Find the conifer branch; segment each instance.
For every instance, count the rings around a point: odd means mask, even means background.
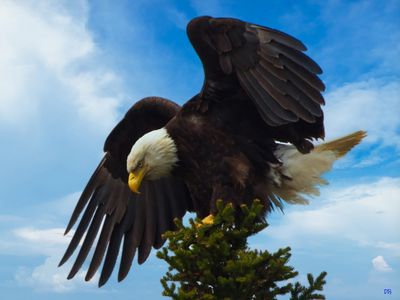
[[[214,217],[214,224],[198,226],[200,220],[190,219],[189,226],[185,227],[180,220],[175,220],[177,231],[164,233],[170,243],[158,252],[157,256],[167,262],[170,268],[161,280],[164,290],[162,295],[178,300],[188,299],[207,300],[235,299],[242,300],[254,299],[273,300],[278,296],[290,293],[293,300],[316,299],[325,299],[323,295],[316,293],[316,291],[322,291],[325,280],[326,272],[321,273],[315,280],[311,274],[308,275],[309,287],[304,287],[298,282],[294,285],[288,281],[298,275],[294,268],[287,265],[291,255],[289,247],[280,249],[274,253],[270,253],[266,250],[253,250],[248,247],[247,238],[266,228],[268,224],[259,218],[262,211],[261,201],[255,200],[251,207],[241,206],[242,217],[235,219],[235,211],[231,204],[224,205],[222,201],[217,202],[218,213]]]

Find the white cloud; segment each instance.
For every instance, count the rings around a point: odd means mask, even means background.
[[[61,246],[65,247],[69,242],[72,237],[72,233],[70,233],[66,236],[64,236],[64,228],[37,229],[32,227],[26,227],[24,228],[19,228],[14,230],[14,234],[19,238],[24,240],[27,244],[31,243],[33,245],[37,246],[43,254],[56,252]]]
[[[380,242],[376,244],[377,249],[378,248],[385,249],[389,250],[394,253],[398,253],[400,256],[400,242],[396,243]]]
[[[121,96],[112,89],[118,84],[118,77],[110,70],[103,70],[98,60],[98,50],[89,31],[86,26],[88,9],[85,1],[64,2],[66,3],[46,1],[38,3],[32,2],[1,1],[0,6],[0,64],[2,71],[0,75],[0,122],[15,127],[30,127],[35,118],[39,118],[39,112],[46,110],[46,101],[76,111],[78,117],[89,125],[95,125],[107,129],[116,121],[116,109],[121,100]]]
[[[345,188],[333,189],[324,189],[320,198],[321,203],[316,203],[317,208],[311,208],[303,210],[294,210],[286,213],[280,224],[272,224],[265,232],[269,236],[291,244],[302,243],[306,240],[310,241],[327,240],[350,240],[361,246],[372,247],[387,251],[391,255],[398,255],[398,249],[400,242],[400,234],[398,230],[400,223],[399,215],[400,207],[400,178],[383,178],[378,181],[366,184],[360,184]]]
[[[315,24],[315,18],[309,20],[309,16],[300,12],[300,16],[307,17],[302,22],[309,21],[313,25],[323,22],[326,26],[322,29],[325,37],[318,42],[314,57],[321,65],[326,72],[324,76],[329,90],[325,95],[326,101],[325,114],[327,138],[337,137],[361,129],[368,131],[368,136],[359,148],[368,148],[369,154],[364,152],[362,162],[351,154],[347,158],[347,162],[342,161],[339,165],[347,167],[367,167],[383,163],[387,163],[393,159],[392,154],[388,154],[394,150],[400,153],[400,120],[398,116],[400,109],[400,81],[398,75],[400,68],[398,56],[400,44],[400,33],[397,28],[398,11],[399,7],[397,1],[345,1],[330,0],[322,2],[319,12],[319,20]]]
[[[74,231],[72,230],[68,235],[64,236],[64,232],[65,228],[48,228],[24,227],[20,227],[6,231],[0,232],[1,236],[0,241],[0,253],[8,255],[40,255],[51,256],[56,254],[60,255],[65,250],[73,235]]]
[[[46,259],[44,263],[31,270],[24,267],[19,268],[15,275],[15,280],[21,285],[30,287],[37,291],[50,291],[60,293],[70,292],[78,288],[81,290],[86,289],[95,288],[95,285],[98,280],[98,274],[88,283],[84,281],[85,274],[86,270],[79,271],[73,279],[67,281],[67,276],[72,264],[68,263],[59,268],[57,267],[58,263],[58,257],[54,256],[51,256]]]
[[[45,256],[43,263],[34,267],[20,266],[16,266],[17,270],[14,275],[15,282],[22,286],[29,287],[36,291],[41,291],[61,293],[71,292],[77,289],[84,290],[97,291],[96,283],[98,282],[99,276],[97,272],[88,284],[84,279],[87,269],[83,267],[75,276],[71,281],[66,279],[74,261],[74,256],[62,266],[58,268],[58,264],[74,233],[72,229],[68,235],[64,235],[65,227],[51,227],[43,228],[43,224],[50,226],[57,220],[63,216],[70,215],[80,193],[79,192],[70,194],[55,201],[47,202],[39,205],[38,209],[40,216],[40,222],[32,220],[30,227],[19,227],[9,230],[0,231],[0,253],[7,255],[34,256]],[[26,218],[10,216],[4,216],[5,221],[13,221],[12,225],[16,226],[28,223]],[[0,214],[0,222],[3,218]]]
[[[397,29],[398,25],[398,16],[399,6],[397,0],[378,1],[374,0],[364,1],[347,1],[329,0],[320,2],[320,12],[318,24],[325,23],[324,29],[324,38],[320,42],[320,50],[318,51],[319,61],[326,71],[328,76],[332,76],[331,79],[336,81],[347,80],[357,81],[361,78],[375,78],[391,75],[398,76],[400,65],[398,58],[400,43],[400,33]]]
[[[387,263],[383,257],[384,256],[378,256],[372,259],[372,264],[374,269],[380,272],[388,272],[392,271],[392,269]]]
[[[22,254],[27,253],[30,255],[46,255],[44,263],[32,269],[22,266],[20,266],[15,274],[15,280],[21,285],[30,287],[36,291],[50,291],[60,293],[70,292],[78,288],[81,290],[93,288],[98,281],[99,277],[97,272],[90,282],[86,283],[84,279],[87,270],[83,268],[78,272],[72,280],[66,280],[73,263],[73,258],[60,267],[57,266],[73,235],[73,231],[66,236],[63,233],[65,228],[57,228],[39,229],[31,227],[14,229],[14,234],[17,239],[14,243],[14,247],[23,247],[24,249]]]
[[[391,146],[396,147],[400,152],[400,118],[398,117],[400,106],[400,81],[389,81],[371,80],[352,83],[347,84],[330,92],[326,95],[327,103],[325,110],[325,121],[328,138],[344,135],[360,129],[368,131],[367,142],[375,143],[379,143],[383,146]]]
[[[0,223],[2,227],[0,231],[0,253],[7,255],[44,255],[48,256],[61,252],[65,250],[72,237],[74,230],[71,230],[69,234],[64,236],[65,227],[76,203],[80,195],[80,192],[75,192],[55,200],[37,204],[27,212],[23,212],[20,216],[10,215],[0,215]],[[31,218],[34,214],[35,218]]]

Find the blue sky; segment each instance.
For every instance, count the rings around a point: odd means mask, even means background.
[[[136,100],[149,95],[163,96],[182,103],[199,91],[203,78],[201,65],[186,37],[184,28],[188,20],[199,15],[230,16],[282,30],[299,38],[308,46],[308,53],[324,68],[323,78],[327,86],[325,111],[327,139],[363,129],[369,132],[365,142],[338,163],[333,171],[326,175],[331,185],[321,188],[321,196],[313,199],[309,206],[288,206],[283,214],[276,212],[269,216],[270,227],[250,240],[253,247],[272,250],[290,245],[293,250],[291,263],[300,273],[299,280],[304,281],[306,272],[318,273],[324,270],[328,272],[325,294],[331,299],[386,299],[382,289],[391,287],[393,300],[400,292],[400,126],[400,1],[225,1],[221,0],[161,1],[9,1],[0,1],[0,134],[2,139],[0,185],[0,286],[4,299],[118,299],[162,299],[159,280],[167,267],[153,255],[141,266],[134,265],[126,280],[117,285],[115,273],[107,285],[98,290],[95,282],[85,283],[81,272],[72,282],[65,280],[68,268],[55,268],[70,238],[63,237],[62,233],[79,194],[102,154],[102,144],[109,131]]]

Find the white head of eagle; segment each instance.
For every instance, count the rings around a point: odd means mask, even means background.
[[[147,133],[137,140],[133,146],[127,158],[127,169],[129,176],[128,184],[132,191],[138,193],[140,185],[143,179],[150,180],[156,180],[170,175],[171,172],[178,160],[177,151],[177,147],[165,128],[161,128]]]

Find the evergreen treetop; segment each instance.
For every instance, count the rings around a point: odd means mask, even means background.
[[[168,263],[169,269],[161,281],[164,288],[163,295],[178,300],[220,300],[277,299],[277,295],[290,295],[290,300],[325,299],[323,295],[318,293],[324,288],[326,272],[322,272],[316,279],[308,273],[308,287],[301,285],[298,281],[294,284],[288,281],[298,275],[294,268],[287,265],[291,255],[289,247],[280,249],[274,253],[270,253],[266,250],[253,250],[248,247],[247,238],[266,228],[268,224],[259,218],[262,208],[260,201],[255,200],[251,207],[241,206],[241,218],[235,217],[235,211],[231,204],[224,205],[222,201],[217,202],[218,212],[214,217],[214,223],[209,225],[202,225],[200,220],[189,219],[189,226],[184,226],[180,220],[175,220],[178,230],[164,234],[169,243],[156,255]]]

